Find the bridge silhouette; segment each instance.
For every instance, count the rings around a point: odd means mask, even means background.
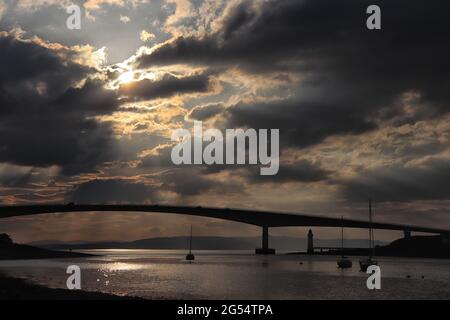
[[[440,234],[446,237],[450,236],[450,230],[397,224],[362,221],[358,220],[334,218],[301,214],[225,208],[194,207],[182,206],[156,205],[99,205],[67,204],[65,205],[36,205],[14,206],[0,206],[0,219],[12,217],[56,213],[83,212],[132,212],[177,214],[213,218],[243,223],[261,227],[262,229],[262,247],[255,251],[259,254],[274,254],[275,250],[269,248],[269,228],[274,227],[292,227],[296,226],[311,227],[332,227],[359,228],[370,228],[384,230],[396,230],[405,232],[420,232],[425,233]]]

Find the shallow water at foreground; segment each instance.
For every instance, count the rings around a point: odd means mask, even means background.
[[[450,260],[387,258],[378,258],[382,276],[381,282],[382,290],[368,290],[366,286],[367,275],[359,271],[358,258],[354,256],[352,269],[341,270],[336,267],[336,257],[326,256],[303,256],[293,255],[257,256],[249,252],[233,251],[196,251],[196,260],[192,263],[184,261],[185,252],[177,250],[112,250],[86,250],[82,252],[103,255],[98,257],[70,259],[0,261],[0,272],[11,276],[29,279],[33,282],[54,288],[65,288],[68,275],[66,271],[67,266],[74,264],[79,265],[82,271],[82,289],[87,290],[157,299],[450,299]]]

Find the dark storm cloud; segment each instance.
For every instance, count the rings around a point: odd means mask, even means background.
[[[28,80],[31,81],[42,77],[51,79],[54,75],[60,75],[67,70],[67,66],[64,66],[61,62],[61,58],[56,55],[56,53],[33,42],[19,41],[14,34],[3,34],[0,39],[0,60],[2,73],[0,75],[0,83],[5,84],[11,84],[20,81]],[[81,77],[85,71],[80,65],[70,65],[72,73],[70,77],[62,78],[60,80],[67,85],[67,81]]]
[[[122,85],[119,90],[119,93],[128,97],[132,100],[145,100],[161,98],[167,98],[176,95],[192,93],[203,93],[208,91],[210,87],[209,77],[206,75],[197,75],[180,78],[170,75],[165,75],[162,79],[155,81],[147,79]]]
[[[245,2],[240,3],[234,8],[225,21],[222,32],[223,38],[225,40],[231,39],[236,33],[241,32],[255,19],[257,15],[255,11],[253,10],[252,6],[252,2],[248,1],[243,1]]]
[[[79,185],[72,191],[66,195],[67,201],[71,201],[80,204],[97,204],[120,203],[136,203],[134,204],[153,202],[158,198],[157,191],[154,187],[146,185],[142,183],[120,179],[110,179],[106,180],[94,180],[83,183]]]
[[[188,114],[188,118],[195,120],[202,121],[207,120],[221,113],[224,109],[223,105],[221,104],[208,104],[202,106],[194,107]]]
[[[445,60],[432,61],[431,57],[445,58],[447,52],[430,52],[425,48],[448,49],[447,34],[449,26],[442,11],[450,6],[446,0],[438,0],[429,5],[419,1],[377,1],[383,12],[383,30],[373,32],[366,29],[366,8],[373,2],[356,0],[341,2],[330,0],[284,0],[264,2],[258,10],[249,1],[237,6],[225,18],[220,32],[200,38],[192,37],[180,37],[156,48],[152,53],[139,56],[135,62],[142,67],[171,64],[186,63],[207,65],[214,64],[252,66],[271,70],[275,67],[286,67],[290,68],[301,65],[303,71],[326,67],[338,68],[341,72],[348,71],[348,76],[355,72],[360,73],[371,70],[371,76],[376,76],[375,71],[386,74],[392,67],[410,69],[409,73],[418,72],[410,65],[413,61],[436,68],[436,64]],[[420,72],[432,74],[432,70],[425,70],[421,68]]]
[[[86,117],[109,114],[116,110],[118,105],[117,100],[117,96],[114,91],[103,89],[103,82],[87,81],[83,87],[79,88],[69,88],[53,102],[54,107],[60,109],[54,111],[64,111],[69,116],[78,114],[82,114]]]
[[[272,176],[261,176],[258,170],[251,170],[247,169],[245,175],[250,182],[257,183],[271,182],[275,183],[294,182],[302,182],[306,183],[313,182],[318,182],[327,180],[330,173],[322,168],[317,164],[311,162],[307,160],[301,160],[296,162],[288,164],[281,164],[279,170],[277,174]]]
[[[388,155],[394,157],[404,157],[402,158],[412,160],[421,157],[429,155],[434,155],[444,151],[448,148],[448,143],[441,142],[437,140],[435,141],[430,141],[417,144],[405,143],[404,142],[400,145],[393,145],[387,144],[382,146],[382,150],[383,154]]]
[[[194,167],[191,167],[180,170],[173,170],[167,171],[159,175],[158,179],[162,182],[162,188],[176,193],[181,196],[194,196],[208,193],[209,192],[225,193],[244,192],[241,186],[228,182],[206,177],[202,175],[200,170]]]
[[[161,175],[160,179],[163,183],[163,187],[176,193],[180,195],[191,196],[200,194],[205,193],[210,190],[218,186],[218,185],[215,181],[202,177],[198,175],[194,175],[189,169],[184,169],[186,170],[169,171]],[[189,170],[191,172],[186,172]]]
[[[419,166],[408,166],[398,165],[360,172],[358,176],[350,180],[342,181],[345,196],[349,199],[355,201],[363,201],[371,198],[378,202],[403,202],[417,200],[450,200],[450,162],[445,160],[430,160]]]
[[[209,192],[220,192],[225,193],[244,192],[242,187],[233,183],[216,179],[212,177],[208,177],[208,174],[215,173],[227,169],[222,166],[220,170],[213,172],[208,170],[212,169],[216,166],[193,165],[186,165],[180,166],[174,165],[171,159],[171,154],[172,146],[167,145],[160,148],[157,154],[153,154],[145,157],[141,161],[138,168],[155,173],[153,177],[161,183],[160,190],[164,190],[173,192],[181,196],[194,196]]]
[[[2,104],[2,112],[15,108],[7,104],[8,98],[12,103],[17,96],[22,100],[27,99],[27,96],[31,96],[30,100],[49,98],[53,98],[60,94],[73,84],[84,78],[90,71],[88,67],[77,64],[69,60],[66,61],[58,55],[59,51],[50,49],[37,42],[21,39],[19,34],[13,32],[9,33],[0,33],[0,68],[2,71],[0,74],[0,97]],[[39,95],[37,89],[39,83],[42,87],[46,97]]]
[[[158,146],[155,152],[142,158],[139,164],[139,168],[147,170],[154,169],[158,170],[165,169],[174,168],[176,167],[173,163],[171,159],[171,154],[173,145],[169,144],[163,144]]]
[[[168,189],[184,195],[191,194],[196,194],[208,190],[221,190],[225,192],[233,192],[238,189],[244,190],[244,186],[239,186],[215,179],[210,175],[227,172],[232,176],[245,178],[247,183],[275,183],[296,182],[309,183],[325,181],[329,178],[331,172],[322,168],[319,164],[304,159],[290,163],[281,163],[278,173],[272,176],[260,176],[260,165],[236,165],[188,165],[178,166],[174,165],[171,159],[171,153],[172,147],[169,145],[159,148],[158,153],[146,156],[142,159],[139,165],[141,169],[157,171],[166,170],[158,176],[161,181]]]
[[[243,126],[257,129],[272,128],[280,128],[280,146],[292,146],[305,147],[320,142],[328,136],[335,134],[358,134],[376,128],[376,124],[371,120],[365,109],[359,108],[355,105],[349,106],[343,102],[339,103],[336,101],[325,101],[325,97],[322,102],[296,100],[280,101],[269,103],[239,104],[228,109],[226,113],[227,122],[227,126],[232,127],[238,127]]]
[[[12,188],[23,187],[27,185],[31,180],[32,182],[33,171],[31,170],[26,171],[28,172],[19,172],[9,171],[1,172],[0,175],[0,186],[5,187]]]
[[[60,166],[66,174],[70,174],[93,170],[95,166],[109,157],[114,151],[110,124],[98,122],[91,117],[111,113],[118,108],[117,98],[114,92],[104,89],[102,82],[88,80],[81,86],[74,86],[87,76],[95,74],[95,70],[66,59],[60,50],[48,48],[40,42],[21,39],[19,35],[11,33],[3,33],[0,37],[0,96],[0,161],[20,165],[43,167],[55,165]]]
[[[237,169],[239,166],[231,166],[219,165],[215,166],[199,165],[186,165],[178,166],[172,163],[171,157],[172,145],[166,145],[158,148],[158,152],[147,156],[142,159],[138,167],[148,172],[152,171],[154,179],[158,180],[161,184],[160,189],[173,192],[181,196],[195,196],[210,192],[228,193],[245,192],[243,186],[235,183],[210,176],[210,174],[218,173],[225,170]]]
[[[450,81],[448,77],[450,66],[447,62],[450,51],[448,36],[450,32],[450,20],[443,14],[450,9],[450,2],[443,0],[434,1],[433,5],[420,1],[377,1],[382,10],[382,30],[370,31],[366,28],[366,9],[371,1],[298,0],[266,1],[258,8],[247,2],[237,6],[226,16],[219,32],[201,38],[191,37],[180,37],[155,48],[151,53],[138,56],[135,62],[140,67],[181,63],[211,66],[237,66],[249,72],[263,73],[281,70],[301,75],[303,79],[298,86],[292,88],[294,94],[285,100],[269,103],[241,104],[227,111],[229,118],[228,126],[238,125],[259,128],[280,128],[286,144],[301,147],[320,142],[329,135],[358,134],[374,129],[380,121],[397,119],[399,125],[439,116],[450,110]],[[411,91],[417,94],[416,102],[417,108],[411,115],[403,110],[402,97]]]

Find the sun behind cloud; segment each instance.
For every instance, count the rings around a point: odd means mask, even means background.
[[[131,70],[127,71],[122,72],[118,78],[119,83],[124,84],[132,82],[134,79],[134,72]]]

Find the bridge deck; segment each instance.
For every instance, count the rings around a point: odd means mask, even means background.
[[[67,205],[40,205],[18,206],[0,206],[0,219],[17,216],[23,216],[54,213],[79,212],[151,212],[188,215],[221,219],[244,223],[264,227],[314,226],[323,227],[369,228],[371,225],[374,229],[395,230],[442,234],[450,234],[450,230],[415,226],[375,222],[371,224],[366,221],[323,217],[309,215],[236,209],[220,208],[192,207],[180,206],[154,205],[87,205],[69,204]]]

